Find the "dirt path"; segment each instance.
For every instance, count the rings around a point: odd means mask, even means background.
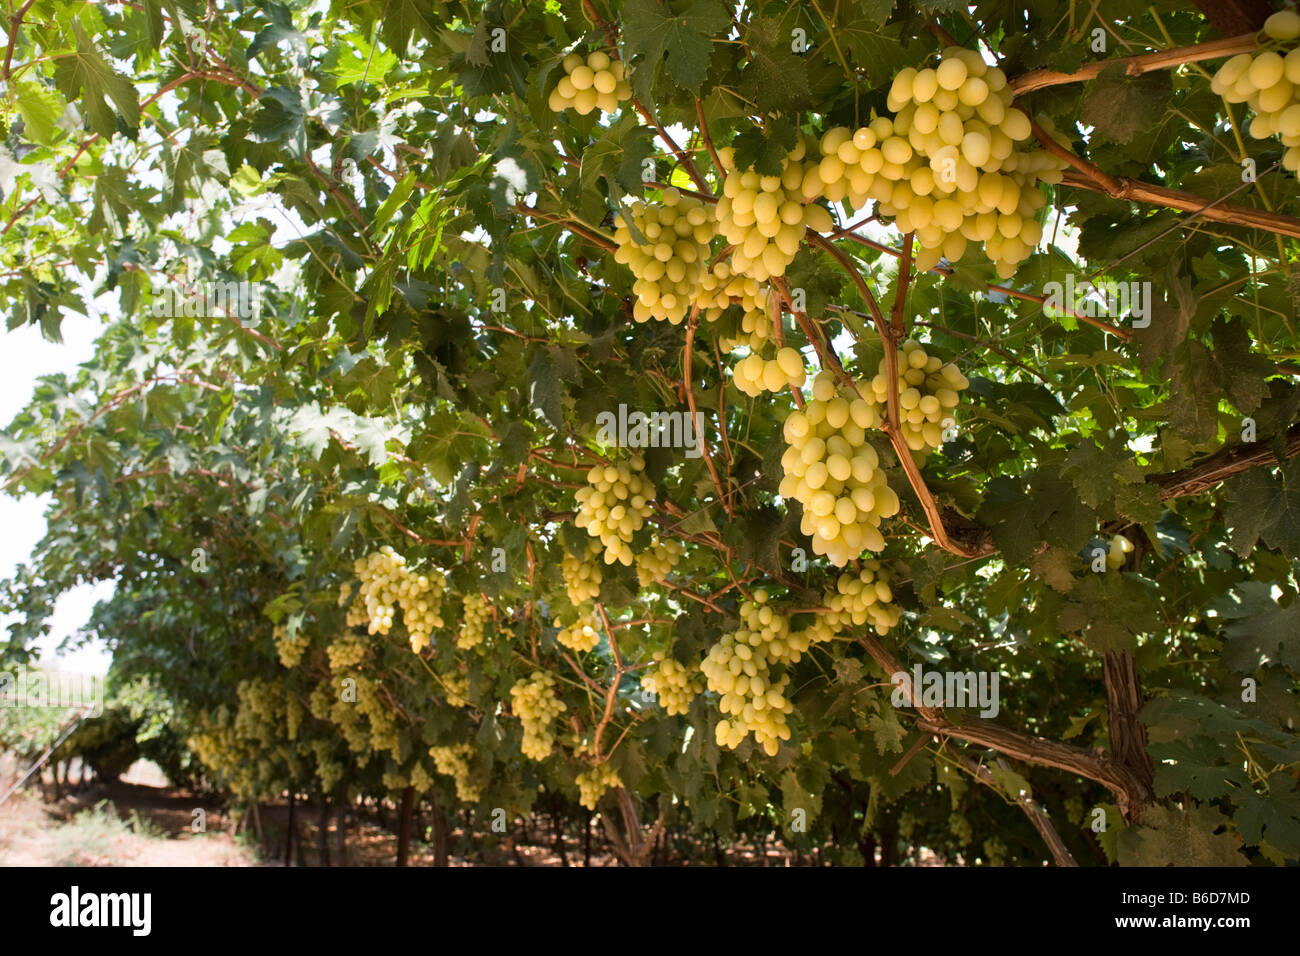
[[[38,791],[22,791],[0,806],[0,866],[142,866],[191,867],[257,865],[253,850],[227,835],[225,819],[217,812],[206,811],[206,833],[191,832],[195,798],[183,791],[122,782],[110,785],[96,786],[83,793],[68,796],[56,803],[44,803]]]

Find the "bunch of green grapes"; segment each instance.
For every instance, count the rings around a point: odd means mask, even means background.
[[[1027,146],[1033,131],[1028,115],[1014,106],[1004,72],[987,65],[976,51],[949,47],[935,68],[905,68],[895,77],[886,102],[895,117],[875,117],[869,125],[856,130],[838,126],[821,137],[821,162],[806,174],[801,193],[808,198],[822,194],[835,203],[847,197],[857,209],[873,198],[881,215],[894,216],[901,232],[916,232],[918,269],[929,270],[943,257],[956,262],[966,251],[968,242],[983,242],[1000,275],[1007,279],[1041,239],[1041,225],[1035,217],[1046,201],[1036,183],[1060,181],[1065,163],[1046,150]],[[1049,120],[1042,125],[1053,136]]]
[[[788,446],[782,458],[784,476],[778,489],[782,498],[799,500],[804,507],[801,531],[811,537],[814,551],[825,556],[840,568],[866,550],[878,552],[884,549],[884,539],[878,528],[881,521],[897,513],[901,502],[888,485],[876,451],[866,440],[866,431],[879,423],[876,407],[847,388],[837,389],[832,374],[823,370],[813,382],[813,397],[802,412],[794,411],[787,418],[782,432]]]
[[[408,776],[400,771],[392,770],[394,771],[385,771],[382,775],[382,784],[389,791],[390,795],[398,794],[408,786],[410,782]]]
[[[639,584],[643,588],[649,587],[655,583],[666,580],[669,573],[678,563],[685,550],[683,544],[675,539],[662,539],[657,535],[653,535],[648,549],[635,557],[637,575]]]
[[[534,761],[544,761],[550,754],[555,742],[555,735],[552,729],[554,718],[567,709],[556,693],[556,682],[554,676],[543,671],[534,671],[530,678],[521,678],[511,687],[512,711],[521,721],[523,728],[522,753]]]
[[[575,780],[580,792],[580,804],[589,810],[594,811],[599,800],[608,789],[622,787],[622,782],[616,771],[606,762],[577,774]]]
[[[779,350],[774,359],[766,360],[758,353],[753,353],[737,363],[733,370],[733,382],[743,393],[756,398],[764,391],[778,392],[786,388],[793,390],[802,388],[806,379],[806,371],[802,357],[798,350],[788,346]]]
[[[288,740],[295,741],[304,716],[304,708],[296,696],[289,694],[285,702],[285,724]]]
[[[969,387],[969,381],[955,366],[927,353],[923,345],[913,340],[906,340],[897,356],[898,388],[900,411],[900,429],[909,447],[916,452],[942,445],[945,423],[951,421],[953,412],[959,401],[959,392]],[[871,392],[878,407],[878,417],[885,418],[889,385],[885,360],[878,365],[878,373],[871,381]]]
[[[336,689],[329,680],[318,682],[313,688],[308,697],[308,708],[313,717],[322,720],[328,719],[336,698]]]
[[[463,600],[463,620],[457,640],[457,647],[462,650],[469,650],[481,644],[485,639],[487,621],[493,616],[491,608],[481,593],[466,594]]]
[[[1263,32],[1274,42],[1254,55],[1243,53],[1229,59],[1214,75],[1210,88],[1231,103],[1247,102],[1256,115],[1249,128],[1252,137],[1260,140],[1276,134],[1287,149],[1282,158],[1283,167],[1300,173],[1300,45],[1285,51],[1275,48],[1300,38],[1300,13],[1284,9],[1273,14],[1265,22]]]
[[[571,555],[566,549],[562,558],[561,569],[569,601],[575,608],[587,601],[598,597],[603,579],[603,573],[600,565],[596,559],[601,553],[601,547],[595,540],[589,540],[586,560]]]
[[[391,546],[384,546],[379,551],[355,560],[354,569],[361,584],[356,600],[364,607],[369,634],[388,634],[392,626],[397,607],[401,608],[413,652],[418,653],[429,645],[432,631],[444,624],[441,614],[441,598],[446,586],[445,574],[433,570],[427,574],[409,570],[405,556],[395,552]],[[341,592],[340,599],[345,599],[346,592]],[[354,619],[350,613],[349,624]]]
[[[655,652],[653,659],[656,663],[646,670],[641,679],[641,686],[648,692],[657,696],[661,705],[668,715],[685,715],[689,710],[691,701],[703,691],[703,686],[693,675],[700,670],[699,664],[688,668],[667,655],[665,651]]]
[[[332,791],[342,777],[344,772],[343,765],[333,758],[330,741],[323,739],[318,739],[311,742],[310,746],[315,756],[316,768],[316,774],[321,783],[322,790],[327,793]]]
[[[625,77],[625,68],[622,61],[612,59],[603,51],[594,51],[585,58],[577,52],[568,54],[561,63],[565,72],[549,95],[547,104],[552,111],[558,113],[571,107],[584,116],[596,109],[608,114],[617,111],[621,103],[631,99],[632,91]]]
[[[441,677],[447,704],[453,707],[462,708],[469,706],[469,697],[468,678],[465,674],[457,672],[449,672]]]
[[[716,321],[730,305],[739,305],[744,311],[765,310],[770,290],[756,279],[734,269],[726,257],[718,258],[702,271],[693,302],[700,306],[702,316],[709,321]]]
[[[948,827],[950,832],[960,846],[969,846],[973,841],[973,832],[970,823],[963,815],[953,812],[949,816]]]
[[[477,803],[481,797],[481,788],[472,775],[469,763],[474,754],[474,747],[468,743],[460,743],[448,746],[435,746],[430,748],[429,753],[433,760],[438,773],[453,778],[458,799],[466,803]]]
[[[310,643],[310,635],[301,627],[291,639],[289,635],[287,625],[282,624],[274,627],[274,636],[277,653],[280,663],[287,668],[292,668],[297,666]]]
[[[710,243],[715,233],[712,208],[700,200],[683,194],[676,188],[663,189],[661,205],[635,201],[630,205],[631,223],[646,241],[638,240],[621,213],[615,219],[615,261],[628,266],[636,279],[632,289],[638,298],[633,307],[635,321],[664,320],[676,325],[684,320],[699,292],[701,276],[706,271]]]
[[[797,253],[807,228],[825,234],[834,230],[834,221],[826,208],[815,203],[805,203],[801,190],[805,174],[806,145],[801,142],[783,159],[781,175],[761,175],[752,168],[742,171],[734,167],[734,149],[729,147],[719,151],[719,158],[726,172],[723,190],[715,211],[719,231],[734,248],[731,254],[732,269],[762,283],[774,276],[782,276]]]
[[[735,749],[751,731],[757,743],[772,757],[779,751],[779,742],[791,738],[786,716],[794,709],[784,693],[789,681],[789,674],[773,675],[772,664],[798,656],[798,651],[790,642],[789,618],[767,604],[768,593],[760,588],[740,608],[742,626],[711,647],[701,666],[709,690],[721,696],[719,708],[726,716],[715,728],[717,745]]]
[[[366,656],[367,646],[361,639],[351,636],[341,636],[326,648],[331,672],[337,673],[354,668],[360,664]]]
[[[417,796],[427,793],[432,787],[435,781],[422,762],[416,761],[412,767],[409,775],[411,785],[414,789]]]
[[[721,336],[719,343],[723,351],[731,352],[742,346],[755,353],[761,352],[773,339],[773,322],[766,308],[761,307],[748,309],[743,312],[739,331],[733,336]]]
[[[862,568],[857,574],[846,572],[839,576],[835,590],[827,592],[824,602],[829,611],[823,615],[828,625],[838,632],[852,626],[869,625],[882,637],[899,622],[902,615],[902,609],[891,602],[893,596],[888,574],[878,560],[871,559],[862,563]]]
[[[635,455],[621,462],[594,466],[587,474],[588,486],[578,490],[575,496],[579,505],[575,523],[604,544],[604,558],[606,565],[618,561],[625,566],[631,566],[634,558],[630,543],[635,532],[641,528],[652,510],[651,503],[655,494],[654,486],[643,474],[645,463],[643,456]]]
[[[574,651],[589,652],[597,646],[600,640],[599,624],[595,616],[590,614],[579,616],[573,624],[565,626],[558,618],[554,623],[558,629],[557,640],[561,645]]]

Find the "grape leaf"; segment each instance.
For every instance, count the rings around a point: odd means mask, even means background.
[[[1244,557],[1254,549],[1258,540],[1263,539],[1267,545],[1292,556],[1300,555],[1300,459],[1294,459],[1278,469],[1276,477],[1259,467],[1227,481],[1224,486],[1228,503],[1225,509],[1225,522],[1231,530],[1231,543],[1234,551]]]
[[[701,94],[712,50],[710,35],[726,30],[732,23],[727,11],[717,0],[697,0],[677,15],[653,0],[631,0],[623,9],[624,29],[622,33],[627,55],[640,58],[631,79],[635,93],[642,102],[652,101],[651,88],[661,65],[666,65],[675,84],[697,96]]]
[[[1284,609],[1272,598],[1270,585],[1257,581],[1245,581],[1212,605],[1229,623],[1222,628],[1227,639],[1222,661],[1226,667],[1241,673],[1253,673],[1268,663],[1280,662],[1295,671],[1300,671],[1300,600],[1294,600]]]
[[[1215,835],[1215,831],[1229,823],[1228,818],[1211,806],[1198,806],[1184,810],[1156,805],[1146,809],[1142,825],[1130,828],[1118,836],[1118,855],[1122,866],[1181,866],[1185,867],[1246,866],[1249,862],[1239,851],[1242,838],[1230,831]]]
[[[740,93],[752,101],[764,112],[787,112],[812,106],[812,95],[808,80],[806,65],[799,56],[793,53],[787,36],[783,34],[781,21],[769,18],[758,18],[751,22],[749,29],[749,44],[751,56],[741,75]]]
[[[114,71],[86,34],[79,20],[74,20],[73,25],[76,41],[76,50],[59,56],[54,73],[55,83],[66,98],[71,100],[81,94],[81,103],[87,115],[89,129],[110,138],[116,130],[115,114],[109,103],[116,107],[133,139],[138,135],[140,108],[135,86],[130,80]]]
[[[1114,64],[1103,71],[1089,87],[1081,103],[1081,120],[1094,128],[1094,134],[1100,139],[1122,144],[1130,141],[1139,133],[1149,128],[1161,119],[1169,107],[1172,85],[1168,74],[1162,71],[1146,73],[1135,77],[1128,74],[1123,64]]]

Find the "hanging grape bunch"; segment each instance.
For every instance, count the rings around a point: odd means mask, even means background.
[[[913,340],[906,340],[897,354],[897,380],[895,384],[899,395],[899,428],[909,448],[915,451],[938,448],[942,443],[946,422],[952,423],[952,413],[959,401],[959,392],[969,387],[969,381],[955,366],[927,353],[923,345]],[[876,375],[871,382],[871,393],[877,406],[877,414],[880,419],[885,419],[889,385],[886,364],[882,358]]]
[[[793,411],[787,418],[782,432],[788,446],[781,460],[784,475],[779,487],[780,496],[797,500],[804,506],[801,531],[812,539],[813,550],[841,568],[865,550],[878,552],[884,549],[884,539],[878,528],[881,521],[899,512],[899,497],[889,488],[875,448],[866,440],[866,431],[880,424],[876,407],[847,388],[838,389],[830,372],[822,371],[813,382],[813,397],[802,411]]]
[[[570,108],[585,116],[597,108],[607,114],[617,111],[621,103],[631,99],[631,89],[624,77],[625,69],[622,60],[612,60],[604,51],[594,51],[585,58],[577,52],[568,54],[562,62],[564,73],[548,97],[548,108],[557,113]]]
[[[633,306],[633,318],[640,323],[655,319],[679,324],[685,319],[700,288],[700,279],[709,255],[708,245],[714,235],[712,208],[700,200],[682,194],[676,187],[663,190],[661,205],[637,201],[630,204],[631,224],[646,241],[638,239],[622,214],[615,217],[615,261],[628,266],[635,277],[633,292],[638,296]]]
[[[554,675],[535,670],[529,678],[521,678],[511,687],[512,711],[520,720],[523,726],[522,753],[531,759],[537,761],[545,760],[550,754],[555,743],[555,737],[552,727],[555,718],[568,708],[556,695]]]
[[[575,524],[600,540],[605,549],[604,559],[606,564],[620,563],[630,567],[635,559],[630,543],[635,532],[641,528],[652,510],[650,502],[654,499],[654,486],[643,474],[645,463],[641,456],[637,455],[624,461],[604,466],[594,466],[587,474],[588,486],[578,490],[575,496],[579,506]]]
[[[1248,103],[1256,115],[1249,127],[1250,135],[1257,140],[1277,135],[1286,148],[1281,165],[1293,172],[1300,172],[1300,46],[1295,42],[1300,36],[1300,13],[1284,10],[1273,14],[1265,21],[1263,32],[1272,42],[1255,54],[1243,53],[1230,58],[1214,75],[1210,88],[1231,103]]]
[[[587,543],[587,557],[583,559],[573,556],[566,550],[563,555],[561,563],[561,570],[569,601],[575,608],[587,601],[595,599],[599,594],[603,578],[603,573],[597,559],[601,553],[601,547],[597,541],[590,539]]]

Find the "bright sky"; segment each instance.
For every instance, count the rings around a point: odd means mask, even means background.
[[[60,372],[73,374],[79,364],[92,358],[94,342],[102,327],[101,320],[66,313],[62,324],[63,344],[56,344],[43,339],[38,329],[30,325],[0,333],[0,428],[6,427],[30,399],[39,376]],[[88,621],[94,603],[112,593],[112,584],[106,583],[96,586],[81,586],[63,595],[55,607],[50,638],[39,644],[43,662],[71,672],[105,674],[111,658],[101,642],[55,657],[53,648]],[[0,577],[8,578],[28,558],[45,531],[44,512],[50,498],[28,495],[21,499],[0,494]],[[7,624],[10,619],[0,619],[0,624]]]

